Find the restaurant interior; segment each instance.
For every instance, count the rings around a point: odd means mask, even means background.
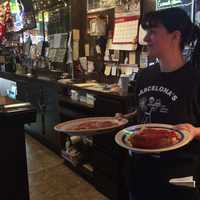
[[[0,0],[0,116],[2,127],[1,132],[3,136],[1,144],[2,148],[1,155],[4,166],[0,167],[1,171],[3,190],[0,194],[4,199],[45,200],[76,200],[80,199],[105,200],[129,200],[125,174],[126,168],[127,150],[116,143],[116,134],[125,127],[135,123],[134,119],[123,120],[118,123],[114,117],[116,113],[134,113],[136,108],[135,91],[135,79],[139,71],[158,62],[158,59],[149,59],[146,44],[143,40],[145,33],[140,24],[141,17],[148,12],[173,7],[179,7],[184,9],[196,25],[200,27],[200,2],[196,0]],[[65,125],[70,127],[72,119],[75,125],[81,122],[87,122],[86,126],[92,129],[90,119],[100,120],[104,119],[110,120],[111,128],[105,128],[106,124],[101,124],[92,131],[83,130],[65,131]],[[185,181],[190,185],[189,180]]]

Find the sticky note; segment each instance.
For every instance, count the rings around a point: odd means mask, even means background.
[[[89,48],[90,48],[89,44],[85,44],[85,56],[88,57],[89,55]]]
[[[136,54],[133,50],[132,52],[129,52],[129,64],[135,64],[136,62]]]
[[[111,66],[110,65],[106,65],[104,73],[106,76],[109,76],[111,72]]]
[[[74,29],[72,30],[73,34],[73,41],[79,41],[80,39],[80,30],[78,29]]]
[[[115,65],[113,66],[112,67],[111,75],[113,76],[116,76],[117,72],[117,68]]]

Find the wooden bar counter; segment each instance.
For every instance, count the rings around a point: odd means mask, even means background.
[[[30,106],[21,106],[14,100],[7,98],[9,97],[4,97],[0,96],[0,132],[1,136],[0,143],[0,186],[1,184],[0,195],[1,199],[12,200],[29,200],[28,178],[27,171],[26,149],[25,145],[24,124],[26,123],[35,122],[36,111]],[[14,105],[19,105],[15,108]]]

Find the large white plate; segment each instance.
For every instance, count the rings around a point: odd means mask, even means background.
[[[179,130],[174,127],[174,126],[166,124],[159,124],[153,123],[151,124],[142,124],[128,127],[122,130],[116,134],[115,139],[116,143],[122,147],[137,153],[146,153],[144,154],[151,153],[158,153],[167,151],[174,150],[183,146],[189,143],[192,139],[191,135],[186,131]],[[133,134],[135,134],[143,128],[148,128],[163,129],[168,130],[172,130],[176,132],[176,133],[180,135],[181,139],[177,144],[165,148],[155,149],[150,149],[134,148],[128,139]]]
[[[120,128],[122,128],[126,123],[127,125],[128,121],[127,119],[121,119],[119,120],[113,117],[91,117],[87,118],[84,118],[67,121],[59,124],[54,127],[55,130],[57,131],[66,133],[67,135],[74,136],[87,136],[94,135],[99,133],[103,133],[108,131]],[[88,129],[76,130],[72,130],[71,126],[77,125],[77,126],[84,122],[90,122],[92,123],[94,121],[111,121],[117,124],[114,125],[109,127],[103,127],[96,129]]]

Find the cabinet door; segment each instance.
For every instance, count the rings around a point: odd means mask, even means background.
[[[41,85],[35,82],[31,83],[32,82],[29,82],[26,87],[26,88],[23,92],[26,98],[26,101],[32,102],[30,103],[37,109],[36,122],[26,125],[26,128],[32,133],[39,135],[41,135],[45,133],[44,124],[44,117],[43,104],[42,89]]]
[[[53,85],[49,86],[44,86],[43,90],[45,111],[45,137],[52,147],[53,148],[57,151],[59,151],[60,147],[60,140],[59,133],[54,130],[54,126],[60,122],[60,119],[58,109],[58,95],[57,88]]]
[[[28,93],[29,89],[29,85],[28,81],[22,80],[17,80],[17,100],[25,101],[29,101],[29,91]]]

